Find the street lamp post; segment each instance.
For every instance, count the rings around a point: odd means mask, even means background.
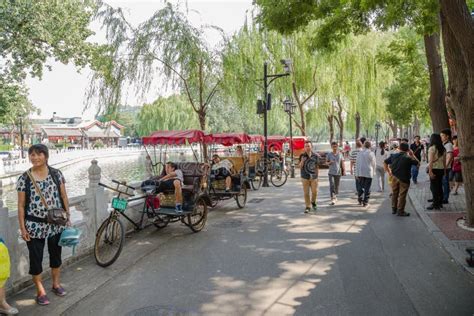
[[[265,162],[264,167],[264,177],[262,187],[269,187],[268,178],[268,170],[267,166],[268,154],[268,121],[267,113],[271,107],[271,97],[268,92],[268,88],[271,83],[278,78],[282,77],[289,76],[291,72],[291,60],[284,59],[280,61],[284,67],[285,73],[281,74],[269,75],[268,72],[268,65],[266,61],[264,64],[264,75],[263,79],[264,85],[264,100],[263,104],[264,130],[264,158]]]
[[[382,126],[381,125],[379,122],[376,122],[375,126],[376,132],[376,146],[378,146],[379,131]]]
[[[284,106],[284,111],[289,115],[289,119],[290,139],[290,153],[291,157],[290,172],[290,176],[291,178],[295,178],[295,173],[294,156],[293,145],[292,124],[292,115],[294,114],[296,106],[294,104],[288,96],[283,102]]]

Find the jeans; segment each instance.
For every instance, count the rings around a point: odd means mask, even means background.
[[[342,177],[339,175],[332,175],[330,174],[328,175],[329,179],[330,189],[330,194],[332,200],[338,194],[339,190],[340,178]]]
[[[383,167],[379,166],[377,166],[376,169],[376,176],[378,187],[378,188],[380,191],[384,191],[385,181],[385,171]]]
[[[450,191],[449,180],[449,176],[447,175],[443,175],[442,183],[442,187],[443,195],[442,193],[443,199],[443,201],[446,202],[449,200]]]
[[[360,181],[358,177],[355,177],[356,192],[359,193],[360,189]]]
[[[414,183],[417,183],[417,180],[419,172],[419,167],[415,165],[412,165],[411,168],[411,173],[412,179]]]
[[[367,204],[370,197],[370,190],[372,182],[372,178],[360,177],[359,178],[359,184],[358,197],[358,201]]]

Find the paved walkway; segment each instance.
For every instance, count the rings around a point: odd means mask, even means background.
[[[160,231],[151,227],[129,238],[121,256],[114,265],[106,269],[99,268],[90,257],[64,270],[63,282],[70,294],[64,298],[51,297],[52,305],[40,308],[33,303],[34,291],[30,289],[10,299],[19,307],[24,315],[290,315],[471,315],[474,311],[474,277],[459,267],[440,246],[417,216],[402,218],[392,215],[387,193],[374,193],[369,208],[357,207],[353,177],[344,177],[338,206],[328,206],[329,200],[327,177],[323,175],[320,185],[319,211],[315,214],[303,214],[301,187],[298,179],[292,180],[282,188],[264,188],[250,194],[246,209],[238,210],[233,201],[210,213],[207,228],[196,235],[182,225],[174,224]]]
[[[442,209],[429,211],[425,208],[430,205],[427,201],[432,198],[429,179],[428,175],[424,172],[420,172],[418,184],[416,185],[412,184],[409,192],[409,196],[415,209],[422,220],[426,225],[429,231],[440,243],[461,266],[474,275],[474,268],[468,267],[465,260],[467,256],[466,247],[474,247],[474,230],[466,230],[458,226],[457,220],[465,216],[466,214],[465,192],[462,186],[458,191],[458,195],[451,194],[449,200],[449,204],[444,204]],[[420,171],[424,170],[425,166],[421,166]]]

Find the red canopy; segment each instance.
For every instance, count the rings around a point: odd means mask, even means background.
[[[279,135],[276,135],[272,136],[268,136],[267,141],[267,145],[269,148],[272,147],[276,147],[277,150],[280,151],[282,150],[283,146],[284,143],[288,141],[288,138],[284,136]]]
[[[307,141],[307,137],[303,136],[295,136],[297,137],[293,137],[293,146],[292,144],[293,150],[303,149],[304,147],[305,142]]]
[[[247,134],[243,133],[215,133],[211,134],[205,135],[205,143],[221,144],[222,145],[227,146],[231,146],[235,144],[244,144],[249,143],[251,142],[251,138]]]
[[[264,137],[261,135],[249,135],[250,139],[251,142],[254,143],[263,143],[264,141]]]
[[[161,144],[176,145],[185,144],[186,142],[190,143],[203,142],[204,138],[204,133],[200,130],[185,130],[183,131],[157,131],[153,132],[150,136],[142,138],[143,144],[146,145],[154,145]]]

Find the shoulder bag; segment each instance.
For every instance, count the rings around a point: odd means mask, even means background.
[[[27,173],[34,186],[36,191],[39,195],[43,204],[45,207],[47,211],[47,222],[50,224],[54,224],[62,226],[65,226],[68,220],[67,212],[66,212],[64,208],[48,208],[48,205],[36,181],[29,170],[28,169]],[[60,187],[58,187],[59,195],[61,195],[61,191]]]

